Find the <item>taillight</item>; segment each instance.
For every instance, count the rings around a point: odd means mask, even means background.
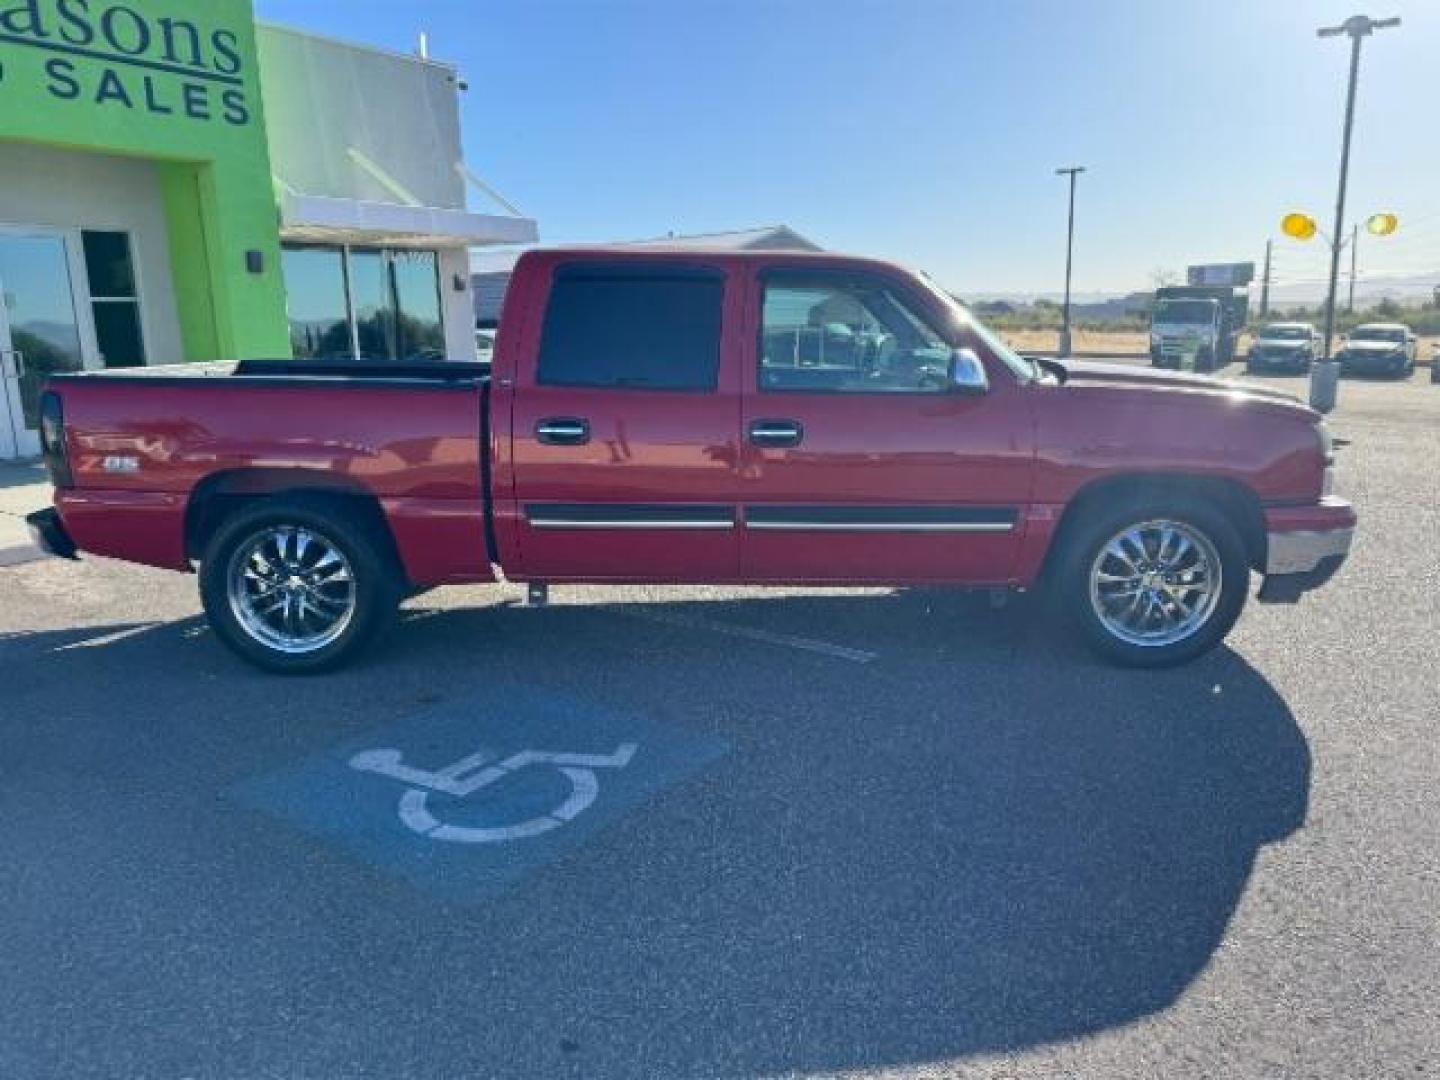
[[[1329,498],[1334,492],[1336,441],[1325,423],[1321,421],[1315,427],[1320,440],[1320,449],[1322,461],[1321,498]]]
[[[48,391],[41,396],[39,409],[40,413],[39,433],[43,458],[55,488],[73,488],[73,479],[66,449],[63,404],[58,394]]]

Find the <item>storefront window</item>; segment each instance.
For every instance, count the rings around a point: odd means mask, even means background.
[[[385,252],[352,250],[350,254],[354,308],[360,358],[385,359],[397,359],[394,307],[386,266]]]
[[[292,349],[295,358],[359,358],[393,360],[444,359],[446,355],[436,252],[286,246],[284,268],[289,301]]]
[[[346,286],[345,255],[343,249],[285,247],[283,254],[283,272],[286,286],[292,356],[297,359],[351,358],[354,354]]]
[[[138,298],[129,236],[122,232],[85,231],[82,235],[87,275],[98,348],[106,368],[122,368],[144,366],[146,359]]]
[[[391,254],[391,267],[399,317],[397,324],[398,347],[401,356],[408,359],[445,360],[446,352],[438,284],[438,261],[435,253],[426,251],[404,251]]]

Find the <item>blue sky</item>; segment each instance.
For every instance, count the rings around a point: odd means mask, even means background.
[[[1075,286],[1079,292],[1145,289],[1155,269],[1179,270],[1191,262],[1260,259],[1267,236],[1277,236],[1277,280],[1304,281],[1325,276],[1325,250],[1278,239],[1278,219],[1289,209],[1313,211],[1328,231],[1332,220],[1349,39],[1320,41],[1314,29],[1354,14],[1360,0],[974,0],[345,0],[255,0],[260,18],[403,51],[426,29],[434,56],[458,63],[471,88],[464,102],[467,160],[483,176],[539,222],[546,242],[601,241],[786,222],[829,248],[894,258],[928,270],[951,289],[970,294],[1059,290],[1063,279],[1065,187],[1056,165],[1085,164],[1078,197]],[[1360,216],[1382,208],[1401,215],[1401,233],[1387,240],[1361,241],[1361,275],[1440,273],[1440,2],[1387,0],[1372,16],[1401,15],[1405,24],[1366,41],[1349,203]]]

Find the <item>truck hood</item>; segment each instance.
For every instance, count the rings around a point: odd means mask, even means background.
[[[1305,409],[1299,400],[1290,394],[1253,383],[1221,379],[1205,375],[1128,365],[1065,361],[1061,363],[1069,375],[1066,386],[1126,389],[1160,392],[1206,392],[1223,395],[1232,400],[1236,397]]]

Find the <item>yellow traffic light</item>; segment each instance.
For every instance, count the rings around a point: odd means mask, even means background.
[[[1307,241],[1313,238],[1318,232],[1318,227],[1315,221],[1307,215],[1298,212],[1288,214],[1284,217],[1281,224],[1282,230],[1287,236],[1300,241]]]
[[[1369,218],[1366,226],[1368,231],[1375,236],[1387,236],[1393,234],[1398,229],[1398,216],[1392,213],[1378,213]]]

